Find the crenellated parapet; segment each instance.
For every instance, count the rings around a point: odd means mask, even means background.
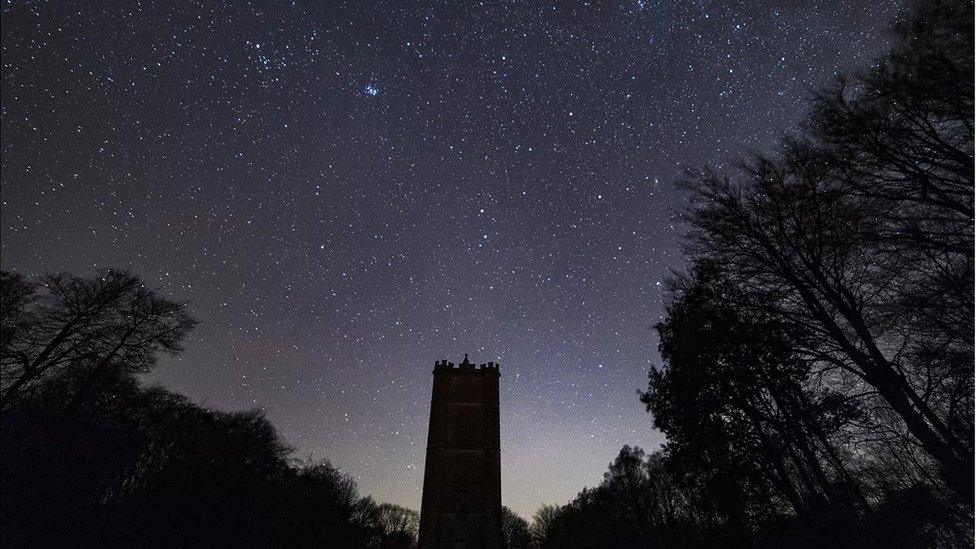
[[[499,375],[499,365],[494,362],[483,363],[477,366],[469,361],[467,353],[465,355],[464,360],[458,364],[453,363],[446,360],[436,361],[434,367],[434,373],[466,373],[486,375],[489,374]]]

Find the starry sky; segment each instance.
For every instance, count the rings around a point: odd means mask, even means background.
[[[803,119],[811,92],[844,70],[866,66],[885,49],[898,2],[867,0],[821,1],[431,2],[36,2],[5,0],[2,5],[2,266],[29,274],[64,270],[89,274],[100,268],[128,268],[170,298],[185,300],[201,323],[180,358],[164,360],[148,378],[209,407],[264,410],[300,457],[328,458],[357,480],[363,494],[419,509],[433,362],[441,359],[501,362],[503,502],[527,518],[542,503],[564,503],[586,485],[594,485],[624,443],[653,449],[662,441],[636,397],[657,357],[652,325],[661,319],[668,271],[681,268],[681,194],[673,185],[684,166],[724,165],[751,151],[768,151]]]

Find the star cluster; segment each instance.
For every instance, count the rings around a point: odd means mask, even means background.
[[[664,280],[680,263],[682,195],[673,185],[683,166],[722,165],[751,150],[767,150],[803,117],[810,93],[843,70],[866,65],[883,50],[895,1],[752,2],[642,0],[625,2],[398,2],[4,2],[2,9],[2,267],[27,272],[128,268],[171,297],[186,300],[201,323],[183,355],[160,365],[148,381],[171,387],[210,407],[264,409],[299,455],[330,459],[377,499],[419,507],[432,364],[440,358],[501,362],[503,501],[526,517],[542,502],[563,502],[599,476],[623,443],[653,448],[662,441],[635,397],[656,357],[652,326],[663,316]]]

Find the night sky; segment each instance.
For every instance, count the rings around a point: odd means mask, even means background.
[[[543,502],[563,503],[599,477],[624,443],[653,449],[662,441],[636,397],[657,357],[652,325],[663,315],[664,281],[681,263],[681,194],[673,185],[683,166],[721,165],[749,151],[769,150],[804,117],[810,93],[838,72],[867,64],[885,49],[894,1],[637,2],[562,3],[275,2],[205,6],[196,2],[98,3],[4,1],[2,21],[2,267],[29,273],[66,270],[88,275],[101,268],[128,268],[168,296],[187,302],[201,323],[180,358],[165,360],[149,378],[208,406],[226,409],[263,408],[300,457],[329,458],[377,499],[419,508],[433,362],[470,354],[474,362],[501,362],[503,502],[527,517]]]

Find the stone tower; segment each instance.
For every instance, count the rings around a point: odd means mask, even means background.
[[[500,469],[499,374],[498,365],[491,362],[475,367],[465,354],[464,362],[456,366],[446,360],[435,363],[423,488],[419,542],[420,548],[476,548],[493,549],[502,547]]]

